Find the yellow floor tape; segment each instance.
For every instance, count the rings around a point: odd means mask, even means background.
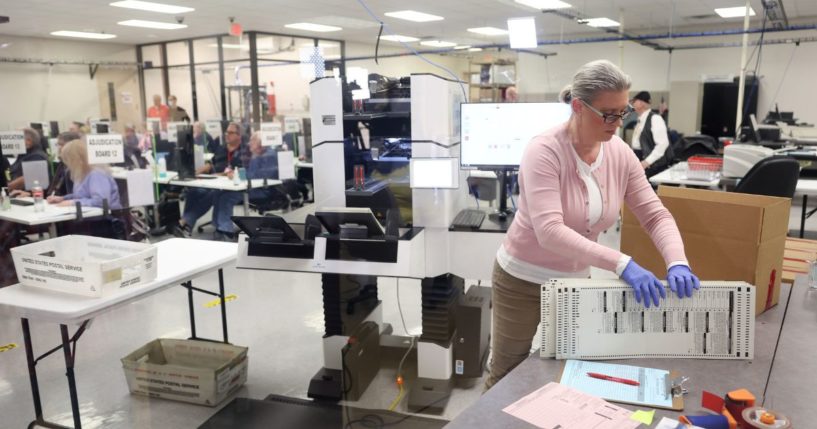
[[[208,308],[212,308],[220,305],[221,304],[221,300],[222,299],[218,298],[216,299],[208,302],[204,304],[204,307]],[[225,297],[225,303],[230,302],[238,298],[236,294],[230,294]]]
[[[2,353],[13,349],[17,347],[17,344],[13,343],[9,343],[0,347],[0,353]]]

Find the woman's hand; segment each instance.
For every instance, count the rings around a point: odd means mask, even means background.
[[[47,197],[46,201],[51,204],[58,204],[63,202],[64,200],[64,198],[60,196],[52,196],[54,195]]]
[[[692,297],[693,290],[698,290],[700,286],[700,280],[691,271],[689,267],[685,265],[675,265],[668,270],[667,280],[670,286],[671,290],[677,294],[679,298],[688,297]]]
[[[621,274],[621,278],[634,289],[636,301],[641,303],[643,295],[643,303],[646,308],[650,308],[650,301],[651,297],[656,308],[659,304],[659,298],[665,298],[666,294],[663,286],[657,278],[651,272],[640,267],[632,258]]]
[[[58,206],[66,206],[64,207],[72,206],[74,205],[74,201],[70,200],[64,200],[56,204]]]

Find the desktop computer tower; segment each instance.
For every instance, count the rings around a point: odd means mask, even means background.
[[[461,296],[457,306],[456,317],[456,332],[453,353],[455,377],[463,378],[477,378],[482,376],[489,349],[491,325],[491,288],[487,287],[474,285],[469,288],[466,294]]]

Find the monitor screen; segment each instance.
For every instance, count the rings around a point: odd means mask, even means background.
[[[529,141],[537,135],[568,120],[571,114],[570,105],[562,103],[464,103],[461,107],[461,167],[492,168],[518,168],[525,148]]]
[[[410,184],[411,188],[430,189],[457,189],[459,186],[459,164],[457,158],[411,158],[410,163]]]

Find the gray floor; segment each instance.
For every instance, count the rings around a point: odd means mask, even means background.
[[[319,275],[248,271],[230,268],[225,271],[226,290],[239,298],[227,304],[231,343],[249,347],[249,379],[237,395],[258,399],[272,393],[306,399],[307,382],[322,364],[321,338],[323,330],[320,282]],[[84,428],[195,428],[218,410],[213,408],[129,395],[119,359],[154,338],[185,338],[190,334],[185,290],[180,287],[150,297],[96,318],[91,328],[77,344],[77,380]],[[0,346],[14,342],[18,347],[0,354],[0,428],[24,428],[34,415],[19,319],[5,312],[0,312]],[[60,424],[72,425],[63,360],[59,353],[41,361],[38,368],[46,417]],[[397,394],[394,382],[395,368],[384,368],[356,406],[368,408],[387,408]],[[399,282],[400,299],[408,331],[415,336],[421,332],[419,282],[405,279]],[[398,288],[395,279],[380,279],[379,293],[384,306],[384,321],[392,325],[396,334],[404,334],[396,297]],[[217,339],[221,333],[218,309],[203,306],[213,297],[198,297],[196,307],[199,335]],[[475,380],[472,386],[455,388],[442,418],[451,419],[477,399],[482,391],[482,380]],[[58,344],[59,332],[55,325],[33,323],[32,330],[35,351],[40,353]],[[602,244],[617,248],[621,235],[612,228],[599,239]],[[217,276],[212,274],[195,281],[193,285],[213,290],[217,289]],[[791,229],[799,229],[800,208],[794,205],[791,216]],[[611,276],[608,272],[593,271],[593,277]],[[806,228],[817,229],[817,221],[809,221]],[[404,399],[397,410],[406,410]],[[208,238],[211,232],[205,232],[200,238]]]

